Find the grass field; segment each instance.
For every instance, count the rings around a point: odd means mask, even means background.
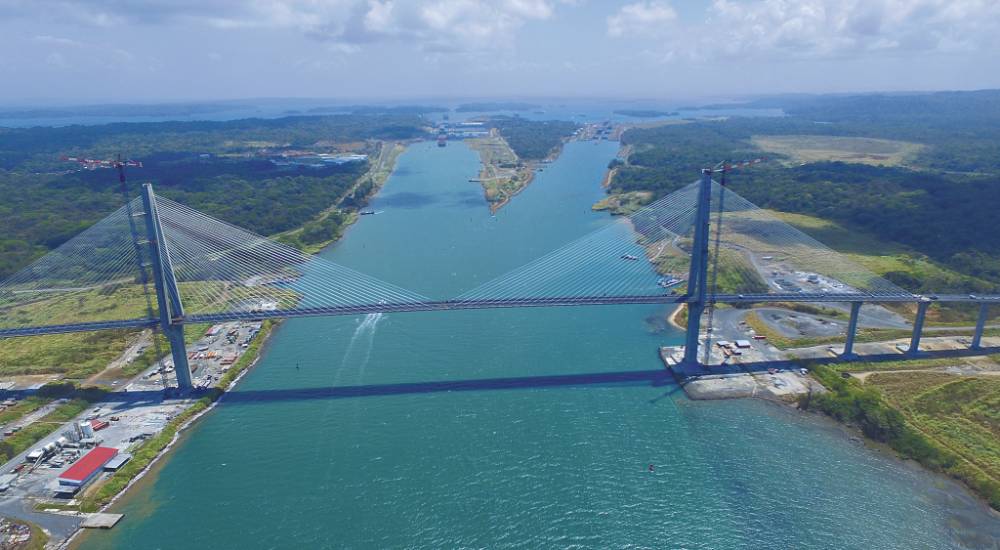
[[[812,216],[772,211],[768,211],[773,215],[840,253],[846,258],[875,274],[895,282],[905,290],[919,293],[921,289],[908,285],[906,281],[921,281],[924,286],[938,292],[967,292],[971,289],[981,292],[989,291],[994,285],[984,280],[969,276],[945,267],[902,245],[881,240],[866,232],[847,228],[831,221]],[[928,324],[933,325],[967,325],[975,320],[976,312],[975,308],[956,306],[941,307],[936,303],[928,313]],[[898,312],[908,314],[913,307],[906,305]],[[1000,316],[1000,310],[995,310],[994,319]]]
[[[869,377],[866,384],[878,388],[890,404],[902,412],[908,422],[924,435],[961,458],[962,462],[955,466],[958,477],[972,477],[985,485],[1000,489],[1000,377],[962,377],[941,373],[879,373]]]
[[[597,211],[602,211],[606,210],[615,215],[628,215],[634,213],[653,199],[654,195],[652,192],[644,191],[633,191],[622,193],[609,195],[592,206],[592,210]]]
[[[769,343],[782,350],[827,345],[844,345],[845,335],[826,337],[802,337],[794,338],[786,336],[778,332],[762,319],[756,311],[751,311],[745,318],[747,325],[760,335],[766,336]],[[858,328],[856,333],[855,342],[860,343],[878,342],[901,339],[908,339],[913,333],[907,329],[890,329]],[[932,333],[926,332],[923,336],[971,336],[971,330],[963,327],[953,329],[943,329]],[[861,367],[869,364],[873,370],[889,368],[888,364],[882,363],[851,363],[843,366],[843,370],[870,370]],[[1000,334],[1000,329],[986,329],[983,335],[994,336]],[[911,368],[923,368],[916,365],[921,361],[907,361]]]
[[[920,144],[910,142],[858,137],[845,137],[810,135],[777,135],[769,136],[757,135],[752,137],[752,143],[762,150],[782,155],[788,158],[789,162],[797,164],[815,162],[832,161],[889,166],[897,166],[909,164],[920,153],[924,146]]]
[[[0,339],[0,376],[35,374],[63,374],[66,378],[81,380],[108,367],[109,363],[118,358],[138,338],[140,331],[131,329]],[[142,318],[146,316],[146,304],[140,286],[130,285],[103,291],[75,292],[45,300],[9,307],[3,312],[13,325],[46,325],[100,320]],[[218,311],[251,295],[248,289],[241,287],[232,287],[222,291],[218,288],[206,288],[208,284],[217,285],[222,283],[181,283],[180,287],[187,312]],[[133,375],[152,364],[154,348],[150,349],[123,369],[125,375]],[[296,299],[290,291],[268,287],[268,293],[283,306],[291,305]],[[186,339],[192,341],[204,332],[206,326],[185,326]],[[168,350],[165,339],[161,339],[161,350]]]
[[[830,391],[804,400],[799,406],[817,409],[841,421],[858,427],[867,437],[887,444],[902,456],[916,460],[927,468],[946,473],[964,482],[974,491],[986,499],[994,509],[1000,510],[1000,388],[1000,379],[986,376],[957,376],[939,372],[885,372],[871,375],[864,384],[856,379],[844,379],[828,366],[805,362],[814,377]]]

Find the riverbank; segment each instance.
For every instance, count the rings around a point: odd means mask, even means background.
[[[680,361],[681,348],[665,347],[660,349],[660,357],[690,398],[696,400],[755,398],[781,402],[825,415],[857,431],[873,444],[883,445],[900,458],[915,461],[929,473],[946,475],[962,483],[968,492],[996,513],[1000,513],[1000,471],[997,467],[1000,450],[994,434],[996,425],[989,411],[995,410],[1000,388],[1000,365],[989,356],[888,361],[876,350],[874,362],[829,362],[810,348],[793,349],[781,354],[773,361],[717,365],[709,368],[683,365]],[[949,337],[928,337],[926,343],[927,349],[947,350],[953,347]],[[873,344],[859,344],[856,350],[862,354],[871,353]],[[998,344],[995,339],[984,344],[991,346]]]
[[[239,382],[258,362],[277,323],[265,321],[258,335],[237,362],[209,392],[194,402],[179,415],[169,422],[160,433],[142,443],[133,453],[133,458],[122,468],[106,479],[87,489],[86,493],[80,500],[80,511],[87,513],[104,513],[126,496],[130,491],[162,465],[187,431],[200,419],[215,408],[227,392],[232,390]],[[60,544],[60,548],[76,548],[82,541],[78,540],[85,531],[82,527]]]
[[[89,488],[81,501],[80,510],[89,513],[105,511],[111,507],[169,453],[184,432],[206,413],[212,410],[225,393],[231,390],[258,361],[262,351],[271,334],[273,322],[266,321],[255,339],[233,366],[208,393],[187,408],[154,437],[142,443],[134,452],[133,459],[123,468],[108,478]],[[336,211],[345,198],[357,193],[362,186],[369,183],[363,201],[367,200],[379,191],[393,171],[396,161],[405,148],[404,144],[399,142],[381,142],[377,157],[366,174],[358,178],[354,186],[347,190],[338,202],[327,209],[311,222],[321,222]],[[307,246],[305,252],[314,253],[340,239],[348,227],[359,219],[358,213],[351,213],[346,222],[340,226],[332,239]],[[303,231],[302,227],[273,237],[279,239]],[[68,544],[79,531],[64,543]]]
[[[920,418],[928,413],[898,407],[914,390],[896,392],[896,405],[890,402],[886,393],[875,385],[864,384],[856,380],[843,378],[836,370],[823,365],[809,364],[810,373],[828,388],[828,392],[804,403],[804,408],[818,410],[846,424],[857,428],[869,439],[887,445],[903,458],[914,460],[930,471],[946,474],[962,482],[1000,514],[1000,482],[995,477],[995,458],[987,456],[991,446],[996,454],[997,445],[989,443],[990,435],[975,437],[972,419],[955,423],[946,415],[938,414],[939,418]],[[967,383],[975,380],[954,378],[943,387],[953,387],[947,391],[924,390],[918,399],[932,395],[938,409],[954,407],[949,402],[975,403],[977,392]],[[987,386],[977,393],[989,394],[995,391]],[[994,381],[986,381],[989,386]]]
[[[492,214],[508,203],[511,199],[522,191],[533,181],[538,164],[532,161],[524,162],[519,158],[499,132],[493,129],[489,137],[471,138],[464,141],[471,149],[479,154],[481,168],[477,179],[483,188],[485,198],[489,205]]]
[[[273,235],[269,238],[295,245],[310,254],[315,254],[342,238],[345,231],[359,219],[359,214],[355,211],[341,212],[340,208],[346,198],[352,198],[360,204],[365,204],[380,190],[394,170],[399,157],[409,144],[416,141],[388,141],[379,143],[379,151],[366,173],[359,177],[353,186],[346,190],[339,199],[311,220],[294,229]],[[309,225],[323,225],[331,216],[338,213],[343,213],[346,217],[337,226],[330,237],[316,242],[302,243],[300,237]],[[359,190],[363,193],[358,196]]]
[[[104,512],[112,507],[138,483],[164,462],[183,434],[216,405],[226,392],[230,391],[259,360],[276,322],[266,321],[257,336],[229,371],[210,390],[168,423],[158,434],[142,443],[133,453],[133,458],[121,469],[87,490],[84,497],[80,499],[80,511],[86,513]],[[344,198],[354,193],[367,182],[371,182],[365,196],[365,201],[378,192],[391,174],[399,155],[405,150],[405,144],[398,142],[390,142],[380,147],[380,153],[370,169],[336,204],[324,211],[324,217],[335,211]],[[335,237],[322,246],[327,246],[340,239],[348,227],[358,219],[358,215],[354,213],[347,223],[342,224]],[[62,543],[63,548],[68,546],[83,530],[79,529]]]
[[[578,539],[598,548],[628,542],[644,546],[881,547],[950,547],[951,505],[932,498],[938,489],[885,458],[849,446],[817,429],[814,419],[755,400],[688,401],[649,353],[653,346],[678,343],[678,333],[650,330],[645,318],[665,313],[660,306],[453,312],[445,314],[307,318],[286,323],[271,340],[261,362],[215,411],[201,420],[159,469],[114,509],[131,517],[113,530],[88,536],[87,548],[176,546],[178,524],[186,547],[318,547],[331,540],[350,547],[422,547],[489,546],[503,541],[534,548]],[[460,145],[440,149],[432,143],[413,147],[373,207],[387,212],[356,224],[341,243],[323,254],[331,261],[390,282],[399,281],[428,296],[452,296],[521,265],[611,220],[588,207],[600,197],[599,179],[615,149],[609,144],[575,143],[499,216],[491,217],[468,180],[479,169],[475,153]],[[608,371],[632,371],[642,382],[620,383],[603,380]],[[706,518],[703,528],[695,531],[679,508]],[[843,502],[866,502],[879,513],[865,513]],[[467,510],[486,510],[486,523],[469,516]]]

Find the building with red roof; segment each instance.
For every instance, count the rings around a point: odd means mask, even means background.
[[[117,455],[119,451],[115,448],[105,447],[95,447],[59,476],[58,480],[60,485],[65,485],[77,487],[81,487],[85,485],[95,477],[111,459]]]

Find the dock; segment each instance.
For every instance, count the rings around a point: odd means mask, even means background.
[[[807,393],[825,391],[820,385],[801,373],[786,369],[771,369],[775,372],[763,371],[755,373],[737,370],[733,365],[719,368],[714,372],[701,365],[684,365],[680,360],[683,354],[683,348],[673,347],[661,347],[659,352],[660,358],[690,399],[697,400],[713,400],[755,397],[787,402]]]
[[[110,529],[113,527],[123,518],[124,514],[100,513],[94,513],[88,515],[81,524],[81,527],[93,529]]]

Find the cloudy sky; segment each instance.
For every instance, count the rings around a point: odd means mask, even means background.
[[[271,97],[314,97],[356,99],[409,99],[453,97],[531,97],[546,96],[688,98],[783,92],[968,89],[1000,87],[1000,0],[163,0],[0,0],[0,101],[8,103],[52,101],[142,101]]]

